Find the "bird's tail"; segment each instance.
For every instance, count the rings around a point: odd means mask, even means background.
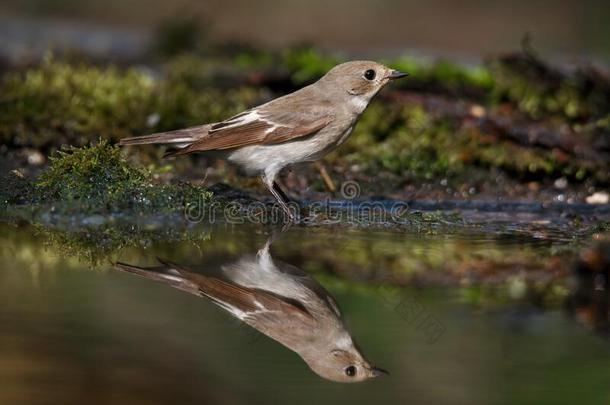
[[[183,129],[160,133],[142,136],[124,138],[119,141],[119,145],[134,145],[157,144],[169,144],[178,147],[185,147],[207,135],[210,125],[199,126]]]

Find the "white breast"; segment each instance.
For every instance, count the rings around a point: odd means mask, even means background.
[[[328,128],[311,137],[284,143],[268,145],[253,145],[240,148],[233,151],[227,156],[229,162],[238,166],[249,175],[256,175],[264,173],[273,177],[278,172],[283,168],[291,165],[318,160],[344,142],[352,131],[352,125],[341,132],[338,132],[338,128]]]
[[[369,99],[365,97],[359,95],[355,95],[350,98],[350,103],[355,111],[359,114],[363,112],[366,108],[369,102]]]

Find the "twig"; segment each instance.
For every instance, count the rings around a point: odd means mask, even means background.
[[[332,192],[336,192],[336,187],[332,179],[329,175],[325,167],[322,163],[318,162],[314,163],[316,169],[320,172],[319,173],[323,180],[328,191]]]

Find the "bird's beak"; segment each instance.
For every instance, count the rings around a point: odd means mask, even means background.
[[[410,75],[407,73],[402,72],[394,70],[392,70],[392,71],[388,77],[391,80],[393,80],[408,76]]]
[[[371,373],[372,377],[378,377],[382,375],[389,375],[390,373],[386,370],[376,367],[372,367],[371,369]]]

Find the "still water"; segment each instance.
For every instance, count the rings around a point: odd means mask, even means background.
[[[571,273],[570,264],[578,255],[567,242],[502,235],[498,236],[459,232],[421,235],[385,230],[358,230],[293,227],[284,232],[272,232],[265,228],[220,226],[189,231],[190,237],[125,245],[94,260],[70,239],[26,226],[0,226],[0,404],[91,403],[95,404],[218,403],[317,403],[411,403],[415,404],[610,403],[610,340],[607,335],[608,294],[601,284],[588,291]],[[366,381],[350,384],[332,381],[353,379]]]

